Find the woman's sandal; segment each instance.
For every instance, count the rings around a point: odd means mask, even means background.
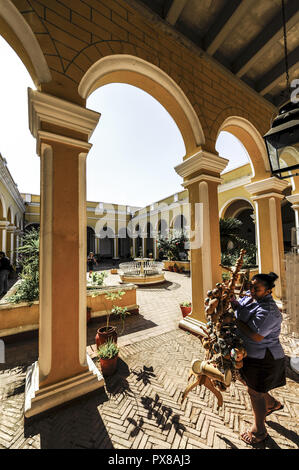
[[[240,439],[246,443],[246,444],[253,445],[258,444],[265,441],[267,439],[268,435],[267,433],[262,437],[258,437],[250,431],[246,431],[240,435]]]
[[[284,405],[280,403],[279,404],[278,408],[277,405],[271,408],[267,411],[266,416],[268,416],[272,413],[283,409],[284,407]]]

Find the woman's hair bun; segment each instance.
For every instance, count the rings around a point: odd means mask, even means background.
[[[273,279],[273,283],[276,279],[278,279],[279,276],[275,273],[273,272],[269,272],[268,276],[272,279]]]

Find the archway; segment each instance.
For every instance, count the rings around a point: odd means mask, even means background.
[[[93,228],[89,226],[87,226],[87,255],[91,252],[95,254],[96,253],[95,238],[95,232]]]
[[[79,95],[86,100],[94,90],[108,83],[124,83],[132,85],[142,89],[158,100],[165,108],[173,118],[181,132],[186,148],[186,155],[194,153],[195,149],[205,143],[203,131],[197,115],[185,94],[172,78],[156,66],[137,57],[123,54],[117,55],[107,56],[99,60],[90,67],[81,79],[78,89]]]

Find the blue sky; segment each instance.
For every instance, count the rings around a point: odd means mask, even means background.
[[[109,84],[95,91],[88,99],[87,107],[101,113],[100,120],[91,139],[93,146],[87,157],[87,200],[142,206],[149,204],[178,191],[182,190],[181,179],[174,170],[174,166],[180,163],[185,152],[184,144],[180,133],[174,121],[165,109],[152,97],[140,89],[124,84]],[[28,123],[27,88],[36,89],[24,65],[4,39],[0,37],[0,56],[1,60],[0,89],[1,108],[0,119],[0,152],[7,161],[9,169],[20,191],[36,194],[40,193],[40,165],[39,158],[36,154],[36,143],[29,130]],[[228,133],[221,133],[218,139],[216,148],[220,155],[230,160],[228,169],[248,162],[247,154],[241,143]]]

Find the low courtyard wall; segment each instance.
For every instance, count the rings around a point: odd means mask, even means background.
[[[39,330],[39,300],[30,304],[25,302],[19,303],[12,303],[8,302],[8,298],[15,293],[18,287],[19,281],[10,290],[0,302],[0,337],[8,336],[29,331]],[[111,312],[113,305],[125,307],[132,313],[138,313],[139,308],[136,302],[136,286],[132,284],[118,286],[107,286],[100,288],[87,291],[87,308],[90,308],[90,318],[105,316],[107,312]],[[106,292],[116,292],[120,290],[125,292],[121,299],[113,301],[105,299]]]

